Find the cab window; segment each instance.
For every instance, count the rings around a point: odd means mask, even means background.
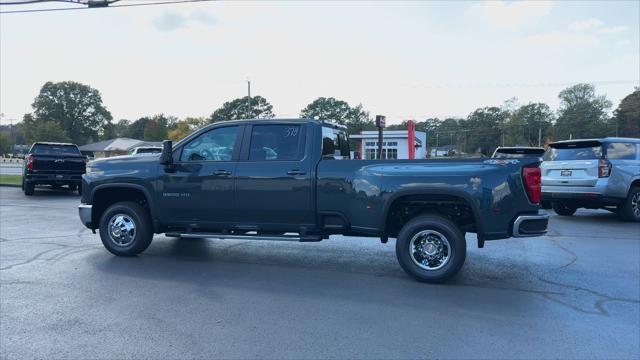
[[[250,142],[249,160],[256,161],[293,160],[302,159],[304,151],[304,144],[301,140],[303,127],[298,124],[281,124],[277,125],[253,125]]]
[[[213,129],[198,136],[184,146],[181,154],[180,161],[184,162],[203,161],[231,161],[236,142],[238,126],[229,126],[220,128]]]

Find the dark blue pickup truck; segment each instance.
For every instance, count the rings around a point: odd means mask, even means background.
[[[406,272],[421,281],[440,282],[456,274],[464,263],[466,255],[465,233],[477,233],[478,247],[483,247],[486,240],[543,235],[546,231],[549,216],[539,210],[540,192],[540,158],[425,160],[350,160],[347,134],[342,127],[325,121],[305,119],[287,120],[250,120],[221,122],[202,128],[174,145],[166,140],[161,155],[142,157],[117,157],[90,162],[83,178],[83,194],[79,212],[82,223],[94,231],[98,228],[104,247],[117,256],[134,256],[148,248],[154,233],[165,233],[169,236],[215,238],[309,241],[320,241],[334,234],[380,238],[384,244],[390,238],[396,238],[396,252],[399,263]]]

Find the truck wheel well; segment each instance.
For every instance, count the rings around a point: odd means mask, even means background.
[[[110,206],[116,203],[124,201],[132,201],[140,204],[144,208],[149,212],[148,200],[141,190],[130,188],[121,188],[117,187],[115,188],[106,188],[97,190],[94,195],[92,201],[93,206],[92,211],[92,224],[96,229],[99,225],[100,219],[105,210]]]
[[[402,196],[394,200],[389,209],[386,220],[386,234],[390,237],[396,237],[404,225],[409,221],[417,216],[427,214],[435,214],[446,217],[452,221],[464,232],[477,232],[476,221],[473,210],[470,203],[464,198],[453,195],[417,194],[419,195],[412,195]]]

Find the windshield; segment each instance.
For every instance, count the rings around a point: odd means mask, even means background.
[[[81,154],[77,146],[73,145],[64,145],[42,144],[34,144],[30,152],[37,155],[50,155],[77,156],[81,155]]]
[[[544,161],[582,160],[593,160],[602,158],[602,146],[598,143],[566,143],[561,144],[555,144],[549,147],[543,158]]]

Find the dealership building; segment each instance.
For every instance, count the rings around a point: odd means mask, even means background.
[[[426,146],[427,147],[426,132],[413,131],[411,128],[408,130],[399,130],[383,131],[383,146],[382,159],[425,159],[427,154]],[[358,143],[358,149],[360,154],[359,158],[364,159],[377,159],[378,143],[378,131],[363,131],[359,134],[350,135],[350,139],[357,139]]]

